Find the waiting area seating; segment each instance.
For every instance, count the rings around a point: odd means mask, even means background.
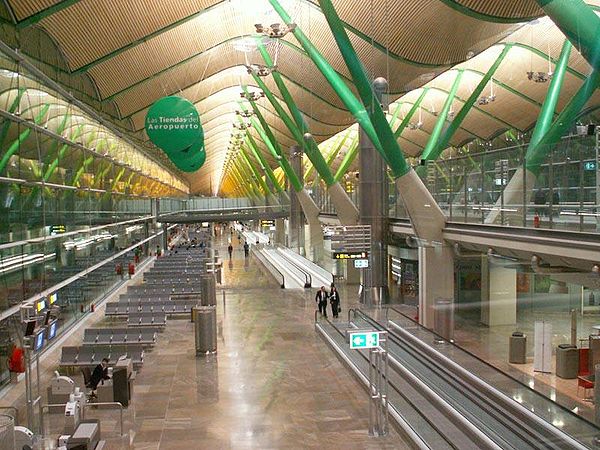
[[[200,302],[193,300],[148,300],[125,302],[111,302],[106,304],[105,316],[119,316],[130,315],[133,313],[144,313],[151,314],[161,312],[171,315],[176,314],[189,314],[193,306],[195,306]]]
[[[95,366],[101,362],[103,358],[109,359],[109,366],[113,366],[121,356],[126,356],[131,359],[134,366],[142,366],[144,359],[144,347],[140,344],[129,344],[125,345],[95,345],[73,346],[66,346],[62,348],[60,367],[88,367]]]
[[[98,345],[105,344],[109,345],[122,344],[140,344],[146,346],[156,344],[157,330],[152,328],[141,328],[137,329],[125,328],[90,328],[85,330],[84,334],[83,345]]]
[[[128,313],[127,318],[127,327],[166,327],[167,314],[163,312],[153,311],[155,312],[132,312]]]

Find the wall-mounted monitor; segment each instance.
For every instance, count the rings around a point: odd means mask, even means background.
[[[39,351],[44,347],[45,341],[45,328],[43,328],[36,332],[34,336],[34,351],[38,352]]]
[[[45,299],[41,299],[37,301],[36,306],[36,310],[38,313],[42,311],[47,308],[46,300]]]
[[[53,340],[56,335],[57,331],[58,321],[56,320],[52,320],[48,325],[46,329],[47,329],[47,341]]]
[[[48,301],[50,305],[53,305],[57,300],[57,294],[56,292],[48,296]]]
[[[25,337],[33,335],[37,322],[36,320],[30,320],[26,322],[25,327],[25,331],[24,335],[27,336]]]

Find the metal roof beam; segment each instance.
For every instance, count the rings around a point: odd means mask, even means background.
[[[63,0],[26,18],[20,21],[16,25],[17,29],[23,29],[35,24],[46,18],[67,8],[81,1],[82,0]]]

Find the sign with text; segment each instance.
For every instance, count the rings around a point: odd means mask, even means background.
[[[357,268],[368,268],[369,266],[369,260],[367,259],[355,259],[354,262],[354,267]]]
[[[366,252],[334,252],[333,254],[333,258],[339,260],[353,260],[357,259],[359,260],[363,260],[368,258],[368,253]]]
[[[375,348],[379,347],[379,332],[373,331],[369,331],[363,332],[350,333],[350,349],[358,349],[356,350]]]

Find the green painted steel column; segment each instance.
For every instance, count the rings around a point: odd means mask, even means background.
[[[252,172],[256,178],[257,182],[260,186],[265,194],[270,196],[271,192],[267,184],[262,177],[258,170],[252,162],[243,146],[240,149],[240,153],[248,166],[249,166]]]
[[[600,18],[596,15],[595,11],[582,0],[536,0],[543,10],[561,30],[594,69],[600,68]]]
[[[257,196],[262,197],[263,195],[257,182],[254,178],[253,175],[248,168],[244,163],[240,155],[239,154],[237,160],[236,158],[237,167],[245,180],[251,185],[252,189]]]
[[[279,183],[273,172],[272,168],[269,165],[249,130],[247,128],[246,133],[246,142],[248,146],[251,150],[256,158],[260,163],[262,168],[265,172],[266,176],[268,176],[274,186],[279,193],[283,192],[284,190]],[[247,108],[240,100],[238,103],[243,112],[247,112]],[[256,121],[251,118],[250,120],[255,129],[257,125]],[[276,153],[270,152],[276,156]]]
[[[316,144],[312,138],[308,142],[304,139],[303,134],[299,128],[295,124],[260,77],[253,73],[252,75],[255,81],[266,96],[269,101],[275,109],[277,113],[298,144],[303,149],[313,165],[328,186],[334,183],[333,176],[326,163]],[[293,102],[290,97],[290,104],[288,104],[288,108],[292,109]]]
[[[454,99],[464,72],[463,70],[459,70],[450,90],[443,107],[439,114],[438,118],[421,156],[421,160],[435,160],[440,154],[436,154],[435,150],[440,148],[438,142],[441,135]]]
[[[335,71],[329,63],[312,44],[300,29],[297,26],[293,31],[294,35],[314,63],[331,85],[344,104],[353,115],[378,150],[383,153],[384,151],[378,135],[365,108],[348,87],[339,75]],[[291,18],[279,3],[278,0],[269,0],[274,9],[286,23],[291,23]]]
[[[249,101],[260,123],[261,127],[255,127],[261,136],[266,145],[275,153],[275,157],[278,161],[294,190],[299,191],[303,189],[303,184],[287,160],[270,128],[254,101]],[[243,86],[244,92],[248,92],[246,88]],[[253,123],[254,126],[255,121]]]
[[[446,129],[442,136],[437,142],[431,159],[437,159],[441,153],[448,145],[455,133],[459,128],[469,112],[478,100],[485,87],[492,78],[496,71],[507,55],[512,47],[512,44],[506,44],[501,52],[475,89],[471,94],[463,106]]]
[[[528,146],[528,150],[536,148],[543,136],[548,132],[553,120],[557,103],[559,98],[568,64],[572,46],[569,40],[565,40],[547,93],[540,112]],[[533,156],[526,153],[526,158]]]
[[[27,128],[27,129],[20,133],[19,137],[17,138],[7,150],[0,161],[0,173],[3,173],[11,157],[17,152],[20,147],[21,143],[25,141],[30,135],[32,130],[31,128]],[[34,118],[34,122],[36,125],[40,123],[49,111],[50,105],[45,103],[41,110]]]
[[[238,185],[243,193],[248,197],[253,198],[255,195],[248,182],[245,181],[239,170],[234,160],[230,165],[230,173],[234,183]]]
[[[283,192],[284,190],[275,176],[273,171],[269,165],[257,144],[249,131],[247,131],[246,138],[246,143],[260,163],[266,175],[271,181],[274,186],[279,193]]]
[[[526,168],[538,176],[540,167],[550,150],[573,125],[582,109],[600,85],[600,70],[594,70],[577,92],[563,109],[548,130],[535,147],[529,147],[527,153],[529,156],[526,160]]]
[[[240,179],[246,185],[253,197],[262,197],[262,194],[259,189],[254,182],[243,166],[237,157],[233,166],[237,172]]]
[[[396,139],[400,138],[402,133],[420,106],[422,102],[427,94],[430,88],[424,87],[422,91],[416,102],[413,105],[406,116],[404,118],[399,127],[395,130],[394,135]],[[400,109],[399,105],[394,114],[397,115]]]
[[[359,140],[357,136],[345,156],[337,171],[335,175],[335,179],[339,182],[355,159],[358,154],[359,146]]]
[[[68,144],[64,144],[60,149],[56,157],[48,167],[43,177],[43,181],[47,181],[52,175],[58,166],[66,151],[70,147]],[[83,130],[84,125],[79,125],[72,133],[69,138],[69,140],[74,141],[78,138]]]
[[[17,90],[17,94],[14,101],[11,104],[8,109],[8,112],[12,114],[17,110],[20,104],[21,100],[23,96],[26,91],[26,88],[20,88]],[[11,123],[11,121],[5,119],[0,132],[0,148],[2,148]]]
[[[333,6],[331,0],[319,0],[323,14],[327,20],[350,73],[375,130],[381,143],[382,149],[377,149],[389,166],[395,178],[401,177],[411,171],[411,167],[407,163],[390,127],[384,112],[360,61],[350,41],[343,24]]]
[[[351,132],[347,131],[346,131],[343,138],[341,139],[339,143],[336,144],[335,148],[330,155],[328,159],[328,166],[330,167],[337,156],[346,143],[350,137]],[[339,183],[339,178],[337,178],[337,174],[335,175],[334,176],[334,180]],[[315,176],[315,178],[315,183],[317,180]]]
[[[312,135],[309,139],[305,139],[304,135],[309,132],[309,128],[302,114],[295,103],[280,74],[276,71],[272,71],[272,76],[288,108],[291,113],[296,126],[294,127],[289,117],[285,112],[277,100],[260,78],[253,73],[253,77],[257,82],[288,128],[294,135],[299,145],[304,148],[306,155],[327,185],[330,186],[335,183],[332,173]],[[269,54],[262,43],[259,43],[258,48],[265,62],[268,67],[273,67],[273,62]]]

